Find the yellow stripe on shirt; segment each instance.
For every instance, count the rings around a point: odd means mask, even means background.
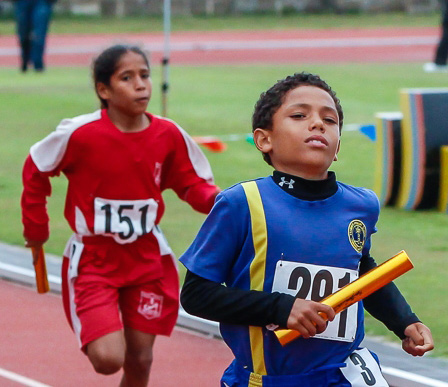
[[[260,194],[257,185],[255,181],[241,183],[247,198],[251,220],[252,235],[254,246],[255,255],[250,267],[250,290],[262,291],[264,283],[266,262],[267,244],[267,231],[265,214]],[[261,375],[267,375],[264,357],[263,332],[261,327],[250,326],[249,330],[253,367],[255,373]]]

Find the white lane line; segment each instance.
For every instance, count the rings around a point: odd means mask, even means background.
[[[28,277],[33,278],[35,277],[35,274],[33,270],[1,262],[0,263],[0,270],[3,270]],[[62,282],[60,277],[53,275],[49,274],[48,277],[49,281],[53,283],[60,284]]]
[[[388,375],[394,376],[400,379],[402,379],[417,383],[422,386],[431,387],[448,387],[448,383],[409,372],[390,367],[386,367],[382,366],[381,368],[383,373],[387,376]],[[408,386],[409,384],[405,385]]]
[[[0,369],[0,376],[1,376],[5,378],[19,383],[25,386],[34,387],[52,387],[34,380],[1,368]]]

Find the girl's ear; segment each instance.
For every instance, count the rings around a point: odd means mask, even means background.
[[[99,97],[105,100],[109,99],[110,95],[109,87],[104,84],[105,83],[98,82],[96,86],[97,93]]]
[[[257,128],[253,133],[253,135],[254,143],[258,150],[259,150],[263,153],[268,153],[272,150],[271,138],[270,133],[271,135],[271,131],[265,129]]]

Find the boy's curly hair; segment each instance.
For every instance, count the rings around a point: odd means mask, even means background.
[[[292,75],[280,80],[269,89],[261,94],[259,99],[255,105],[254,112],[252,118],[252,131],[258,128],[272,130],[272,123],[273,117],[284,101],[284,98],[287,92],[300,86],[306,85],[318,87],[324,90],[331,96],[334,101],[339,118],[339,129],[341,134],[343,123],[343,112],[341,104],[335,93],[328,84],[317,75],[305,72],[301,72]],[[270,165],[272,165],[269,154],[263,153],[264,160]]]

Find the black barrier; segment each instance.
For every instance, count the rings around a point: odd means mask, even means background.
[[[380,113],[376,114],[376,162],[374,189],[378,196],[381,205],[395,205],[397,201],[401,175],[401,122],[403,116],[401,112],[388,112],[386,113]]]

